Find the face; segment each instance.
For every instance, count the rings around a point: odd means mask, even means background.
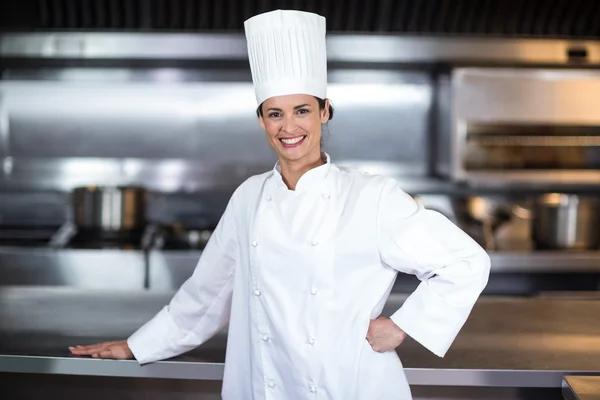
[[[318,102],[313,96],[301,94],[278,96],[267,99],[262,105],[263,116],[259,118],[261,126],[265,131],[270,145],[277,153],[280,160],[293,162],[320,157],[321,152],[320,145],[322,124],[328,121],[329,117],[328,113],[329,105],[327,100],[325,110],[319,110]]]

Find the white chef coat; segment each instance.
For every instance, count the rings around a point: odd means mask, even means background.
[[[411,399],[411,394],[396,351],[376,353],[365,339],[370,320],[379,316],[399,272],[416,275],[422,282],[391,319],[411,337],[440,357],[444,355],[465,322],[474,304],[489,279],[490,260],[484,250],[466,234],[439,213],[425,209],[399,188],[394,179],[335,166],[328,162],[303,174],[294,192],[285,187],[277,165],[271,172],[249,178],[235,191],[192,276],[183,284],[170,303],[128,339],[131,350],[141,364],[176,356],[201,345],[229,323],[227,349],[222,394],[225,400],[265,399],[378,400]]]

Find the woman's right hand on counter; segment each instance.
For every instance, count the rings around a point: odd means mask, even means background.
[[[84,356],[90,356],[94,358],[107,359],[114,359],[121,360],[132,359],[134,358],[133,354],[128,345],[126,340],[117,341],[107,342],[84,346],[79,346],[69,347],[69,349],[73,355]]]

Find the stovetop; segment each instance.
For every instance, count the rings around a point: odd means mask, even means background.
[[[22,226],[0,225],[0,246],[7,246],[30,247],[47,247],[52,237],[60,228],[60,226]]]
[[[130,231],[81,230],[69,222],[60,226],[14,226],[0,225],[0,246],[11,247],[41,248],[80,249],[121,249],[144,250],[158,249],[163,250],[202,250],[213,230],[209,228],[184,230],[149,225],[142,229]]]
[[[148,229],[116,232],[80,230],[68,223],[61,226],[0,226],[0,246],[36,248],[97,249],[142,249],[150,244],[152,240],[148,238],[151,234]]]
[[[98,231],[79,231],[75,233],[65,245],[66,248],[83,249],[144,249],[148,247],[151,240],[145,237],[150,234],[143,231],[106,232]]]

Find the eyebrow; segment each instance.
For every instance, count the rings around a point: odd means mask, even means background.
[[[311,105],[307,104],[303,104],[301,105],[295,106],[294,109],[295,110],[309,106]],[[266,110],[269,111],[275,111],[282,112],[283,110],[279,108],[270,108]]]

